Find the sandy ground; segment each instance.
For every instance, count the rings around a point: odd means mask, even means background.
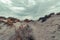
[[[7,24],[4,25],[4,23],[0,23],[0,28],[1,26],[0,31],[0,40],[60,40],[60,15],[53,15],[53,16],[46,20],[45,22],[37,21],[32,22],[28,23],[23,23],[25,22],[20,23],[19,22],[17,23],[13,23],[15,24],[11,27],[12,26],[7,26]],[[33,37],[33,38],[30,37],[34,36]],[[23,26],[22,27],[22,25],[23,25]],[[27,27],[27,25],[28,25],[28,26]]]

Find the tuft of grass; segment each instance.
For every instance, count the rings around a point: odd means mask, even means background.
[[[1,26],[0,29],[2,29]]]

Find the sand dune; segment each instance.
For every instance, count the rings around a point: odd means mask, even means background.
[[[2,21],[0,23],[0,40],[60,40],[60,14],[58,13],[59,14],[54,14],[46,15],[46,16],[41,18],[38,20],[32,21],[30,20],[20,21],[16,19],[15,21],[14,19],[14,23],[12,20],[8,19],[8,20],[6,19],[5,18],[6,22]],[[4,20],[4,19],[3,18],[3,20]]]

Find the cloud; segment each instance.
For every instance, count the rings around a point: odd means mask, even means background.
[[[50,13],[51,12],[56,12],[60,11],[60,2],[56,0],[20,0],[22,1],[16,0],[17,1],[13,0],[0,0],[0,14],[1,16],[10,17],[14,17],[18,18],[22,20],[27,18],[28,19],[35,19],[35,20],[42,16],[43,16]],[[4,15],[3,16],[3,14],[4,14]]]
[[[52,9],[53,9],[57,6],[54,5],[49,8]]]
[[[49,7],[47,13],[51,13],[54,12],[55,13],[60,12],[60,2],[57,2],[57,3]]]
[[[30,7],[36,5],[36,1],[34,0],[28,0],[28,4],[27,7]]]
[[[60,12],[60,7],[57,7],[53,6],[53,7],[49,9],[46,13],[47,14],[54,12],[55,13]]]
[[[0,0],[1,2],[9,5],[13,2],[10,0]]]
[[[18,13],[19,12],[24,11],[26,9],[23,7],[10,7],[9,9],[13,11]]]
[[[25,16],[24,19],[32,19],[32,16]]]
[[[44,3],[46,1],[44,0],[39,1]]]

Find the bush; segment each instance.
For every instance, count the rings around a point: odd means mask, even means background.
[[[56,14],[56,15],[60,15],[60,12]]]

